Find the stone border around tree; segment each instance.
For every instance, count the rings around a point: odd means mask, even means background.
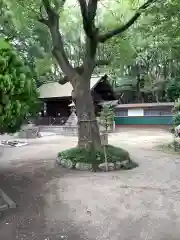
[[[81,162],[77,162],[74,166],[73,163],[71,160],[63,159],[59,158],[61,157],[57,157],[56,161],[57,165],[62,166],[60,167],[66,168],[78,170],[83,171],[91,171],[92,169],[92,164],[85,163]],[[123,161],[118,161],[114,164],[115,163],[108,162],[108,171],[112,171],[121,170],[125,169],[128,163],[129,165],[130,161],[131,160],[125,160]],[[99,165],[99,170],[104,172],[105,170],[106,172],[106,163],[102,163],[100,164]]]

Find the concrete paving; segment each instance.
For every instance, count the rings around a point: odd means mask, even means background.
[[[71,171],[57,167],[54,163],[57,154],[60,150],[75,146],[77,142],[77,138],[55,136],[44,138],[44,140],[32,140],[28,146],[17,148],[4,148],[1,154],[0,162],[1,166],[0,175],[0,184],[5,192],[19,205],[16,209],[8,211],[0,221],[0,239],[12,240],[16,239],[21,240],[57,240],[61,239],[74,240],[180,240],[180,230],[179,226],[180,222],[180,178],[179,174],[180,170],[180,156],[157,151],[154,147],[158,144],[168,142],[172,140],[172,136],[164,129],[133,129],[123,128],[118,133],[110,135],[109,140],[110,144],[123,147],[129,151],[133,159],[140,164],[138,168],[128,171],[124,171],[104,173],[98,173]]]

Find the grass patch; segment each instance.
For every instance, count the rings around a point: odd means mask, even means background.
[[[180,149],[176,149],[175,151],[174,144],[175,143],[171,142],[170,143],[158,145],[156,148],[158,150],[160,150],[167,153],[176,154],[180,154]]]
[[[103,147],[98,151],[94,152],[90,151],[85,150],[87,149],[82,149],[75,147],[77,148],[72,148],[61,152],[58,154],[58,158],[61,159],[67,160],[71,160],[74,166],[79,162],[81,163],[94,164],[98,165],[102,163],[104,163],[104,152]],[[126,160],[128,160],[128,164],[125,165],[127,166],[124,166],[124,169],[132,169],[138,166],[138,164],[134,162],[130,159],[129,153],[125,150],[121,148],[116,147],[111,145],[107,145],[106,147],[107,161],[112,163],[116,164],[116,162],[122,162]]]

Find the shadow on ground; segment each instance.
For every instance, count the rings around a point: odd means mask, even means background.
[[[5,151],[0,159],[0,187],[18,204],[16,209],[7,211],[0,220],[0,240],[58,240],[62,239],[73,240],[172,240],[180,240],[180,196],[179,187],[180,183],[179,170],[179,157],[153,150],[154,146],[161,141],[166,142],[172,137],[164,131],[134,130],[132,131],[127,129],[110,136],[110,144],[121,146],[129,151],[133,159],[140,164],[138,168],[128,171],[105,173],[97,173],[69,171],[66,169],[56,168],[53,163],[58,151],[74,146],[76,144],[73,138],[58,138],[49,144],[47,139],[45,144],[31,144],[27,147],[19,149],[15,148]]]
[[[3,214],[0,219],[0,239],[7,240],[12,240],[16,239],[21,240],[56,240],[63,239],[63,236],[68,236],[67,240],[72,240],[81,239],[78,233],[76,233],[76,229],[72,229],[72,232],[64,232],[63,229],[66,223],[53,221],[53,225],[54,227],[50,229],[48,227],[48,223],[51,222],[51,227],[53,219],[49,219],[45,216],[44,209],[47,208],[45,201],[46,195],[50,189],[47,188],[46,185],[49,181],[58,177],[58,181],[65,174],[66,174],[68,170],[63,169],[63,172],[59,169],[42,166],[42,163],[31,163],[21,166],[14,166],[10,168],[6,169],[0,169],[0,186],[17,205],[17,209],[10,209]],[[62,204],[63,209],[66,207]],[[57,211],[61,211],[60,207]],[[68,208],[67,211],[68,214]]]

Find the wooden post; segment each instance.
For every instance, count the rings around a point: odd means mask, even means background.
[[[174,147],[174,151],[177,151],[177,146],[175,138],[175,136],[173,142]]]
[[[107,133],[103,133],[101,136],[101,143],[103,146],[105,160],[106,172],[108,171],[108,163],[107,158],[106,147],[108,144],[108,134]]]
[[[105,160],[106,172],[108,171],[108,164],[106,150],[106,145],[103,146],[104,150],[104,154]]]

